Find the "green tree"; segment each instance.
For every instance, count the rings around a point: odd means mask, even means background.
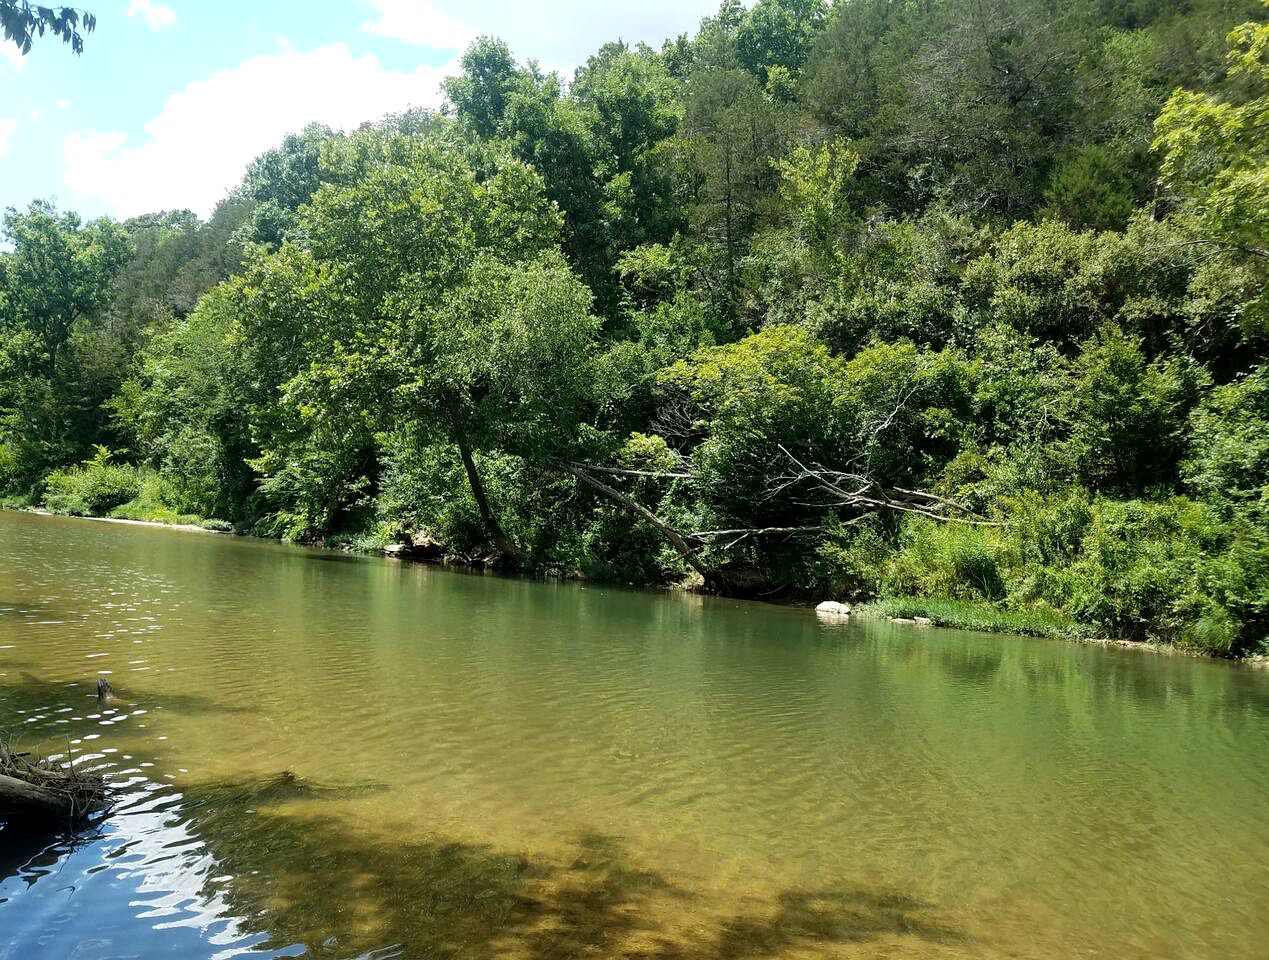
[[[785,133],[779,112],[764,95],[754,75],[735,69],[703,72],[694,76],[687,101],[682,144],[685,161],[685,191],[692,204],[690,214],[693,237],[708,251],[712,264],[708,293],[723,316],[734,317],[740,309],[740,263],[748,248],[749,241],[774,193],[779,177],[771,161],[784,152]]]
[[[1210,244],[1251,263],[1263,283],[1269,276],[1269,219],[1269,142],[1264,121],[1269,111],[1269,25],[1250,21],[1234,29],[1228,36],[1228,65],[1234,96],[1228,99],[1196,91],[1177,89],[1157,119],[1155,148],[1163,155],[1162,181],[1178,194],[1193,222],[1197,242]],[[1269,293],[1262,291],[1254,305],[1258,325],[1269,325]]]
[[[806,62],[816,37],[827,21],[828,9],[825,0],[758,0],[745,13],[737,29],[736,44],[740,62],[766,85],[772,68],[780,68],[796,78]]]
[[[240,190],[255,202],[250,218],[243,228],[244,239],[276,247],[297,224],[299,207],[309,201],[321,182],[319,157],[322,144],[336,135],[328,126],[313,123],[297,134],[288,134],[279,146],[266,152],[254,160],[248,169]]]
[[[115,274],[133,252],[127,234],[113,222],[101,218],[84,225],[76,214],[60,213],[49,203],[34,201],[25,212],[8,207],[3,218],[3,237],[13,249],[0,258],[0,288],[4,295],[3,316],[8,327],[26,327],[40,338],[47,372],[51,376],[68,341],[75,320],[92,315],[106,304]]]
[[[509,559],[517,554],[487,497],[475,456],[478,449],[502,450],[526,457],[542,457],[557,444],[567,444],[580,401],[573,399],[587,380],[584,363],[593,328],[588,294],[554,251],[559,236],[560,216],[544,196],[542,180],[524,165],[503,158],[489,178],[481,182],[456,149],[441,142],[367,133],[349,138],[326,157],[328,179],[300,215],[306,248],[284,247],[259,262],[259,289],[244,287],[243,334],[262,368],[301,329],[305,349],[269,378],[282,383],[274,436],[262,439],[264,469],[280,479],[287,469],[318,480],[352,468],[372,435],[402,415],[427,426],[456,447],[491,543]],[[329,523],[338,503],[328,495],[314,522]],[[265,292],[278,283],[285,295]],[[341,466],[327,461],[339,452]]]
[[[507,108],[508,101],[516,87],[521,72],[506,42],[489,37],[480,37],[469,46],[460,61],[461,74],[445,79],[444,90],[458,117],[468,124],[478,136],[487,139],[494,137],[498,131]]]

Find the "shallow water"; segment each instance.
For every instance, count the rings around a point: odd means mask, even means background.
[[[34,957],[509,957],[1264,958],[1269,946],[1269,674],[1223,664],[1042,641],[872,624],[821,624],[809,611],[748,603],[507,580],[240,539],[0,513],[0,730],[15,730],[22,743],[102,765],[127,789],[114,815],[74,844],[0,830],[0,960]],[[91,693],[104,673],[128,704],[102,714]]]

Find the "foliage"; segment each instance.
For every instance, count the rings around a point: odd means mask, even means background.
[[[699,572],[708,588],[764,596],[843,596],[955,625],[1160,640],[1235,655],[1258,649],[1266,640],[1269,414],[1265,193],[1266,8],[1253,0],[1065,4],[1041,0],[727,1],[694,32],[651,46],[605,43],[568,79],[542,70],[493,37],[475,41],[445,84],[445,107],[385,117],[348,134],[310,125],[260,156],[206,222],[183,210],[87,223],[44,202],[7,212],[0,261],[0,496],[59,509],[172,521],[213,516],[259,533],[378,549],[407,535],[442,556],[629,583],[668,583]]]
[[[102,515],[134,498],[140,493],[141,484],[137,469],[130,466],[111,463],[111,452],[104,447],[99,447],[92,458],[75,467],[53,472],[45,479],[43,505],[52,512],[94,516]]]
[[[1262,366],[1251,374],[1232,383],[1215,388],[1191,414],[1189,429],[1190,454],[1182,464],[1182,472],[1189,487],[1198,495],[1213,502],[1267,501],[1266,490],[1269,485],[1269,369]]]
[[[1155,148],[1163,154],[1161,181],[1179,194],[1192,217],[1199,242],[1209,242],[1224,250],[1249,254],[1263,282],[1267,275],[1264,265],[1269,256],[1269,210],[1264,200],[1269,191],[1269,147],[1264,128],[1269,108],[1269,25],[1248,21],[1229,33],[1228,66],[1232,87],[1230,99],[1181,88],[1174,92],[1157,119]],[[1259,324],[1269,323],[1269,294],[1262,292],[1254,306]]]
[[[96,19],[93,14],[73,7],[49,7],[31,4],[28,0],[0,0],[0,26],[3,26],[5,40],[15,43],[23,55],[29,52],[36,37],[42,36],[47,32],[69,44],[76,55],[81,54],[83,49],[83,34],[91,33],[95,29]]]

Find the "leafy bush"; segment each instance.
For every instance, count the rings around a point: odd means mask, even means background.
[[[1189,487],[1204,498],[1225,502],[1261,498],[1269,480],[1269,367],[1262,366],[1245,378],[1213,390],[1190,418],[1190,455],[1182,465],[1182,472]]]
[[[139,468],[138,473],[139,489],[135,497],[109,511],[109,517],[155,523],[194,525],[200,522],[200,516],[183,512],[173,506],[173,498],[168,484],[161,475],[148,468]]]
[[[188,426],[163,438],[161,473],[166,485],[166,497],[182,512],[205,516],[215,513],[226,486],[222,466],[224,455],[223,447],[218,437]]]
[[[895,548],[887,537],[880,521],[875,520],[839,535],[832,535],[820,545],[817,555],[818,561],[815,579],[821,584],[824,595],[856,601],[876,596],[880,592],[886,569]]]
[[[995,535],[987,528],[954,523],[941,524],[925,520],[914,520],[906,525],[901,540],[901,547],[888,564],[883,585],[886,592],[922,596],[940,596],[966,600],[975,599],[993,601],[1003,600],[1006,587],[997,560],[999,548]]]
[[[1240,652],[1263,641],[1269,604],[1269,536],[1262,518],[1246,516],[1225,520],[1213,507],[1180,497],[1164,502],[1096,500],[1078,557],[1066,567],[1053,572],[1048,582],[1049,599],[1077,618],[1099,625],[1112,636],[1178,643],[1220,653]]]
[[[46,478],[43,502],[45,507],[55,513],[95,516],[102,515],[136,497],[141,491],[141,480],[136,466],[110,464],[112,454],[108,449],[99,445],[94,456],[79,466],[53,472]]]

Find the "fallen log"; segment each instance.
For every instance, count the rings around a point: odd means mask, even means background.
[[[110,796],[105,779],[98,774],[76,770],[72,765],[60,765],[50,760],[34,758],[27,754],[14,752],[7,743],[0,741],[0,818],[14,818],[55,820],[74,825],[106,805]]]
[[[8,775],[0,774],[0,809],[6,808],[19,812],[50,815],[62,819],[71,819],[75,813],[75,805],[70,794],[64,791],[42,787]]]

